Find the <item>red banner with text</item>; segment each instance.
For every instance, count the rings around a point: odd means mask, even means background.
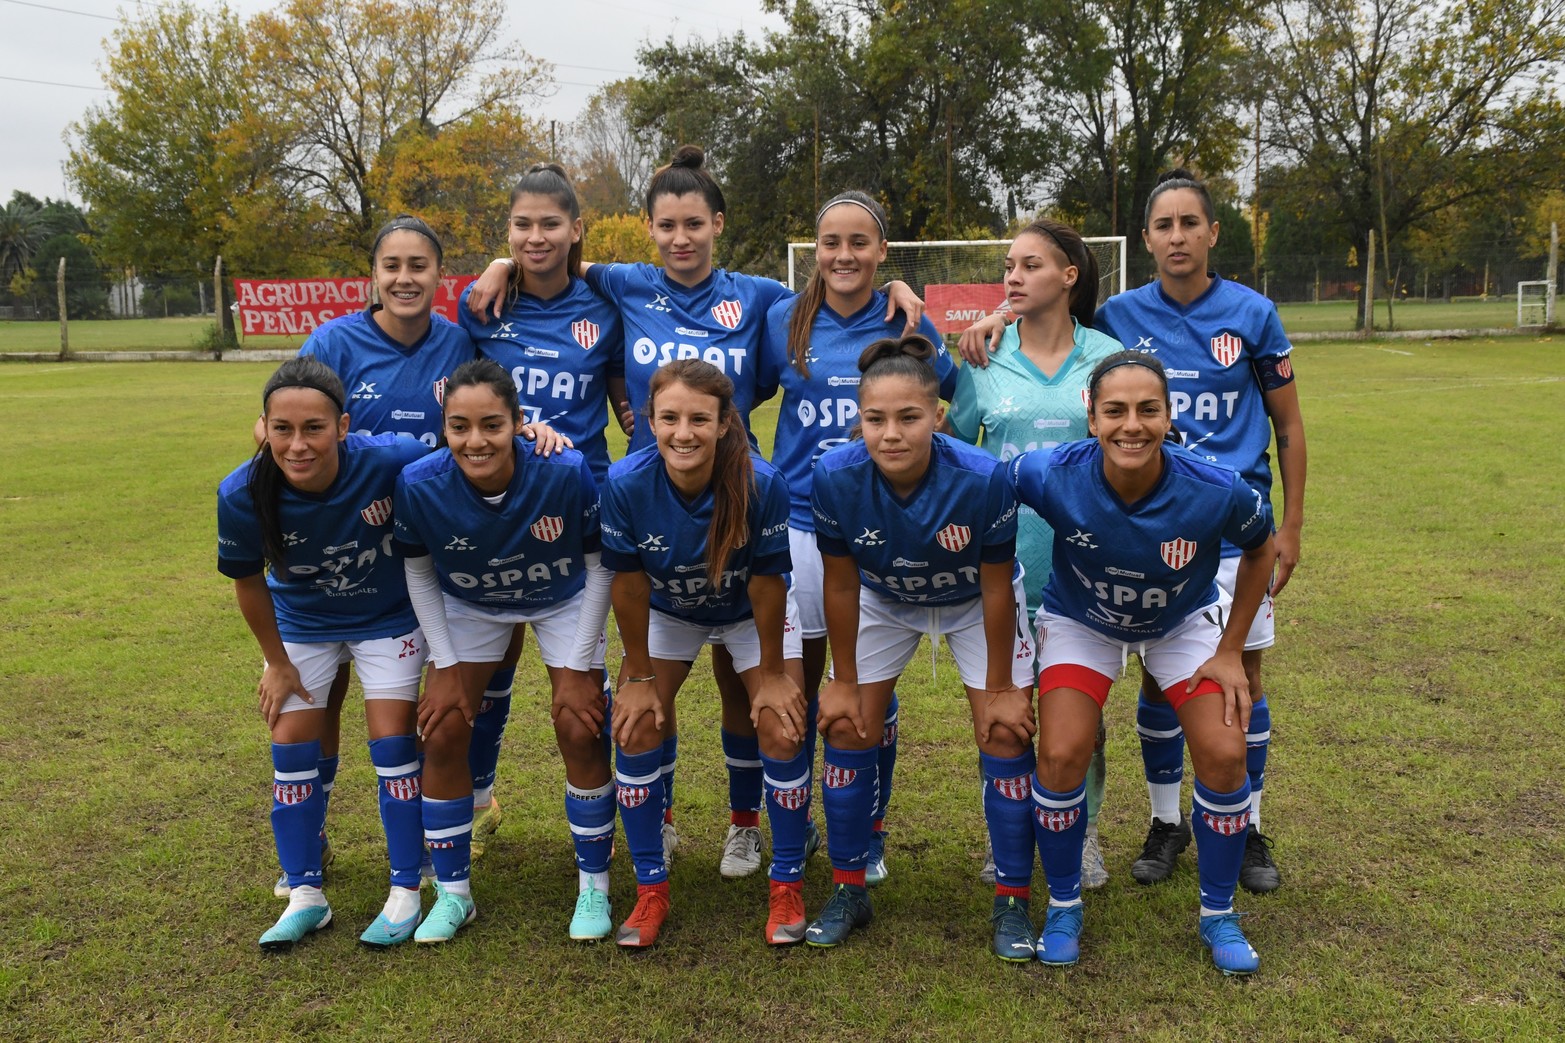
[[[959,334],[980,319],[1003,307],[1006,301],[1006,293],[1003,284],[927,284],[925,288],[926,313],[941,334]]]
[[[369,303],[371,282],[368,278],[237,279],[233,280],[238,313],[238,328],[243,336],[306,336],[328,320],[366,309]],[[471,275],[442,277],[436,293],[433,311],[454,322],[457,321],[457,306],[462,290],[477,278]]]

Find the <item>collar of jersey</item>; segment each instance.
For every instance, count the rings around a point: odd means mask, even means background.
[[[1134,515],[1154,501],[1169,480],[1172,469],[1172,463],[1169,443],[1165,439],[1159,448],[1163,464],[1162,472],[1157,482],[1145,495],[1133,504],[1127,504],[1107,480],[1103,464],[1104,459],[1101,444],[1092,459],[1095,477],[1106,494],[1128,515]]]
[[[431,311],[429,326],[421,337],[411,346],[405,345],[391,337],[374,319],[374,313],[382,308],[381,304],[376,303],[369,306],[364,313],[364,320],[371,328],[382,343],[404,357],[411,357],[428,341],[434,332],[435,324],[438,316]]]
[[[1168,295],[1164,289],[1160,279],[1155,282],[1157,293],[1164,304],[1177,312],[1184,313],[1194,311],[1215,294],[1223,281],[1219,274],[1209,270],[1207,274],[1210,280],[1209,285],[1205,291],[1187,305],[1181,304]]]

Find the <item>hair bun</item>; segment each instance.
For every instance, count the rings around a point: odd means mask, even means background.
[[[670,162],[670,166],[698,170],[704,167],[705,163],[704,153],[701,147],[693,144],[685,144],[677,148]]]
[[[927,338],[920,335],[911,335],[901,338],[885,338],[874,342],[865,348],[858,361],[858,368],[861,373],[867,372],[870,367],[881,361],[903,357],[910,358],[926,364],[931,364],[936,352],[934,347]]]
[[[531,174],[547,171],[568,179],[565,169],[559,163],[552,162],[538,162],[531,165],[528,169],[526,173]]]
[[[1179,180],[1195,182],[1197,179],[1191,171],[1183,167],[1179,167],[1163,173],[1159,175],[1155,184],[1159,185],[1171,180]]]

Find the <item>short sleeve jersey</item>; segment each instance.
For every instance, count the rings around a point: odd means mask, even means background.
[[[626,380],[631,403],[638,419],[629,447],[632,452],[655,443],[648,424],[643,421],[651,378],[657,369],[679,358],[698,358],[717,366],[735,385],[734,405],[747,426],[759,384],[759,346],[768,308],[791,292],[777,281],[716,269],[696,287],[685,287],[668,279],[662,268],[642,263],[592,264],[585,278],[597,293],[617,303],[624,327]]]
[[[651,608],[693,623],[720,625],[753,618],[747,587],[752,575],[782,575],[791,571],[788,537],[786,484],[778,473],[758,455],[752,454],[756,492],[749,505],[749,539],[731,554],[716,585],[708,581],[705,562],[708,531],[715,501],[709,488],[690,502],[671,484],[656,446],[632,453],[612,465],[602,495],[603,565],[617,572],[645,571],[651,583]]]
[[[445,379],[460,365],[476,357],[472,340],[462,328],[437,314],[431,314],[431,327],[415,345],[405,346],[391,338],[374,322],[371,309],[330,320],[315,330],[298,352],[299,356],[314,356],[333,370],[343,382],[349,400],[345,403],[352,430],[361,434],[401,433],[418,439],[431,449],[436,445],[443,426],[441,404]]]
[[[1128,348],[1153,353],[1166,368],[1173,418],[1185,446],[1210,461],[1234,468],[1269,501],[1271,480],[1268,452],[1272,430],[1256,368],[1264,360],[1284,360],[1292,351],[1273,302],[1252,290],[1214,275],[1206,291],[1187,306],[1173,301],[1156,281],[1110,298],[1097,310],[1096,326]]]
[[[598,296],[583,280],[573,278],[563,292],[547,301],[522,291],[501,320],[480,321],[467,306],[472,286],[464,290],[459,305],[459,319],[480,353],[506,368],[515,382],[525,422],[542,420],[571,439],[575,447],[585,454],[599,482],[606,476],[610,458],[605,432],[609,419],[607,405],[607,379],[624,374],[624,341],[618,307]]]
[[[1016,504],[1002,463],[989,454],[941,434],[934,435],[929,470],[907,498],[898,495],[880,473],[861,440],[828,450],[816,464],[812,493],[817,545],[823,554],[853,558],[863,585],[900,602],[934,605],[956,604],[980,596],[980,564],[1012,561],[1016,536]]]
[[[1073,619],[1113,639],[1129,642],[1158,638],[1217,600],[1216,578],[1224,539],[1245,550],[1262,544],[1272,531],[1259,494],[1232,469],[1204,459],[1174,444],[1162,445],[1164,471],[1153,491],[1127,506],[1105,479],[1101,446],[1091,439],[1021,454],[1007,468],[1019,501],[1032,507],[1055,528],[1053,571],[1041,597],[1046,611]]]
[[[790,494],[790,526],[809,532],[815,528],[810,496],[812,468],[823,452],[845,442],[858,417],[857,388],[861,376],[856,364],[863,349],[878,339],[901,336],[906,320],[899,312],[889,323],[884,320],[888,297],[876,290],[867,305],[852,315],[843,317],[823,303],[813,323],[806,363],[810,377],[804,377],[788,358],[789,327],[798,297],[775,302],[767,314],[761,379],[781,385],[782,397],[771,462],[787,478]],[[930,318],[922,318],[917,332],[937,347],[933,365],[940,382],[941,397],[949,401],[957,381],[956,367]],[[770,397],[770,388],[762,388],[762,398]]]
[[[1087,437],[1086,391],[1092,370],[1101,359],[1121,349],[1117,340],[1074,322],[1073,349],[1051,377],[1046,375],[1020,350],[1020,323],[1007,327],[987,367],[962,366],[950,412],[950,428],[962,441],[978,444],[1004,462],[1031,450],[1043,449]],[[1053,530],[1032,508],[1018,503],[1017,557],[1025,570],[1029,616],[1041,606],[1040,594],[1052,568]]]
[[[464,476],[448,448],[408,465],[395,484],[395,533],[399,550],[407,557],[431,556],[443,591],[454,598],[494,611],[546,607],[575,596],[585,585],[585,555],[599,552],[598,497],[590,466],[582,454],[571,449],[547,458],[533,455],[531,442],[515,439],[516,471],[498,503],[490,503]]]
[[[349,434],[339,448],[339,471],[330,488],[320,493],[302,492],[282,481],[279,499],[279,517],[285,545],[285,562],[273,564],[265,579],[272,596],[280,635],[288,642],[307,643],[384,638],[410,633],[418,625],[408,598],[402,562],[395,549],[392,524],[394,487],[403,467],[431,451],[422,442],[392,434],[372,436]],[[247,462],[223,479],[218,491],[218,570],[234,580],[256,575],[265,568],[261,528],[248,486],[252,463]]]

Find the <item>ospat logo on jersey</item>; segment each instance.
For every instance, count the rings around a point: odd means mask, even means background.
[[[730,330],[736,329],[740,324],[743,314],[742,303],[738,300],[724,300],[710,309],[711,315],[721,325]]]
[[[534,538],[544,542],[554,542],[563,534],[564,528],[562,516],[545,516],[539,517],[530,527],[529,531]]]
[[[971,527],[950,523],[936,533],[936,539],[940,546],[949,552],[957,553],[963,550],[969,545],[971,538]]]
[[[384,525],[392,519],[392,497],[388,496],[373,502],[359,512],[361,516],[368,524],[376,526]]]
[[[1177,570],[1181,569],[1194,558],[1197,548],[1196,542],[1180,538],[1160,543],[1160,553],[1163,561],[1172,569]]]
[[[590,350],[598,341],[600,333],[600,326],[587,319],[573,321],[570,328],[574,340],[585,350]]]
[[[1226,367],[1234,363],[1242,353],[1243,341],[1232,333],[1224,332],[1218,336],[1211,338],[1210,347],[1213,356],[1221,366]]]

